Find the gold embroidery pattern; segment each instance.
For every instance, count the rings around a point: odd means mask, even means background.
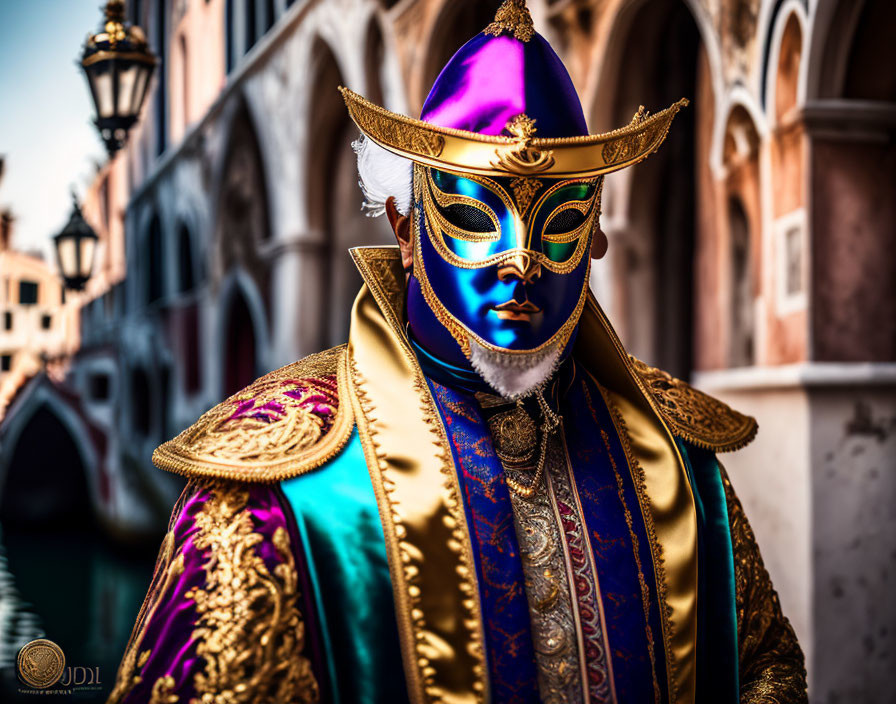
[[[186,476],[237,479],[253,482],[276,482],[315,468],[339,452],[349,437],[353,423],[349,403],[340,403],[340,397],[344,397],[344,381],[337,376],[338,363],[344,353],[345,345],[317,354],[269,373],[207,412],[192,426],[156,450],[152,459],[158,467]]]
[[[734,451],[748,445],[755,437],[758,427],[755,419],[735,411],[727,405],[661,370],[654,368],[631,356],[632,368],[647,388],[673,433],[698,447],[716,452]]]
[[[177,704],[179,697],[172,692],[176,682],[172,676],[167,675],[160,678],[155,682],[151,691],[151,697],[148,704]]]
[[[542,182],[536,179],[523,177],[519,177],[510,182],[510,186],[513,192],[517,205],[517,209],[521,217],[524,218],[534,196],[542,186]]]
[[[535,33],[533,21],[524,0],[506,0],[498,9],[493,22],[488,25],[484,31],[486,35],[498,36],[505,32],[511,33],[518,40],[524,42],[530,41]]]
[[[640,106],[630,123],[629,128],[636,128],[644,124],[644,129],[629,132],[618,139],[609,141],[604,144],[602,152],[603,158],[607,166],[625,162],[642,155],[648,155],[656,151],[664,140],[675,116],[674,112],[666,113],[648,123],[649,115],[644,106]]]
[[[270,701],[311,703],[319,701],[319,693],[309,660],[300,654],[304,646],[304,624],[297,606],[297,575],[288,534],[282,526],[275,530],[272,543],[281,561],[271,573],[254,548],[265,538],[253,530],[252,518],[247,506],[250,492],[239,484],[210,483],[211,496],[195,519],[198,531],[193,541],[198,550],[209,550],[205,588],[193,588],[185,595],[195,602],[198,618],[192,637],[197,640],[197,654],[205,660],[204,670],[195,674],[194,683],[201,702],[209,704],[251,704]]]
[[[542,701],[548,704],[564,704],[584,701],[583,682],[578,639],[578,626],[574,612],[573,599],[559,523],[554,507],[554,498],[544,489],[548,484],[547,476],[543,475],[537,491],[530,497],[519,496],[516,492],[510,492],[514,521],[525,578],[525,591],[527,596],[538,674],[538,683]],[[558,458],[557,439],[552,437],[549,441],[548,464],[556,473]],[[519,470],[508,469],[508,473],[519,474]]]
[[[656,584],[660,613],[663,623],[663,643],[670,672],[668,674],[670,681],[675,670],[675,660],[670,643],[672,636],[672,621],[666,599],[666,571],[662,552],[650,512],[642,509],[647,505],[647,486],[644,479],[644,471],[633,454],[624,417],[605,389],[598,385],[601,393],[616,427],[616,432],[622,447],[642,510],[641,513],[653,557],[653,568],[656,575]],[[653,646],[653,631],[648,620],[650,613],[650,595],[638,551],[639,542],[632,523],[632,518],[622,492],[622,479],[610,449],[607,435],[602,428],[601,435],[607,448],[607,454],[616,477],[617,490],[625,512],[625,521],[628,525],[638,570],[638,579],[641,584],[641,595],[644,605],[644,616],[653,682],[654,697],[657,704],[660,700],[660,687],[656,677],[656,656]],[[585,397],[591,405],[591,396],[585,387]]]
[[[505,129],[514,137],[514,141],[511,145],[495,148],[496,159],[491,163],[496,169],[524,175],[529,175],[542,172],[550,168],[555,162],[552,150],[544,150],[536,148],[532,144],[536,131],[535,120],[521,113],[507,122]]]
[[[174,555],[174,534],[169,530],[163,539],[151,584],[137,617],[116,677],[115,685],[106,704],[117,704],[138,684],[142,681],[142,677],[136,671],[144,666],[150,655],[150,649],[140,650],[146,630],[163,599],[175,581],[184,572],[184,559],[182,554]],[[172,513],[172,524],[182,505],[186,490]]]
[[[488,424],[496,453],[503,466],[515,469],[533,467],[537,448],[537,428],[535,423],[526,411],[518,405],[509,410],[501,412],[489,419]]]
[[[444,147],[444,137],[423,127],[424,123],[417,125],[412,121],[395,121],[392,113],[368,101],[360,102],[350,100],[347,89],[341,88],[350,116],[361,131],[370,136],[376,141],[391,145],[403,151],[430,157],[439,157]]]
[[[763,561],[751,527],[726,473],[720,466],[725,491],[734,556],[736,605],[741,683],[741,703],[746,704],[806,704],[808,700],[804,657],[791,625],[782,612],[779,600]]]

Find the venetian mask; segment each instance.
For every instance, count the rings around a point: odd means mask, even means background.
[[[419,285],[410,287],[409,318],[417,336],[428,334],[413,322],[422,299],[468,360],[478,348],[500,354],[532,354],[551,347],[558,357],[571,338],[585,301],[589,279],[591,235],[599,217],[602,177],[566,179],[485,177],[416,165],[414,169],[414,277]]]

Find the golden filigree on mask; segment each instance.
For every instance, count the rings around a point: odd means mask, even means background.
[[[520,217],[524,218],[535,195],[542,188],[542,182],[536,179],[523,177],[519,177],[511,181],[510,185],[514,195]]]
[[[587,298],[590,269],[590,258],[583,280],[581,293],[574,309],[568,318],[552,337],[534,349],[519,352],[496,347],[471,331],[447,310],[433,290],[423,263],[421,244],[421,221],[425,213],[415,212],[413,218],[414,254],[414,273],[420,285],[425,301],[441,324],[445,327],[455,340],[466,357],[470,357],[470,338],[475,339],[478,344],[491,351],[500,351],[509,354],[527,354],[540,351],[552,345],[556,345],[562,348],[567,344],[579,320]],[[415,163],[414,170],[414,192],[415,202],[423,202],[428,168]],[[440,237],[430,235],[430,240],[438,250],[439,243],[444,251],[448,251]],[[546,259],[542,253],[534,253],[542,258]],[[506,256],[512,256],[514,251],[509,251]]]

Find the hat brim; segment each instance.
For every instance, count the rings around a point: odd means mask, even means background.
[[[658,113],[649,116],[642,107],[628,125],[608,133],[573,137],[539,139],[531,136],[497,136],[438,126],[389,111],[369,101],[345,87],[340,88],[351,118],[363,134],[382,147],[398,155],[435,168],[494,177],[542,176],[549,178],[578,178],[596,176],[619,170],[638,163],[657,150],[664,140],[677,112],[689,103],[687,99],[682,99]]]

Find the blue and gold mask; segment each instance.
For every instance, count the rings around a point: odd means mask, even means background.
[[[599,215],[602,177],[563,179],[535,178],[495,178],[457,173],[418,165],[414,166],[414,278],[419,286],[410,286],[408,305],[412,328],[418,337],[432,338],[431,331],[415,329],[415,319],[430,317],[418,314],[422,300],[457,343],[466,358],[470,357],[470,339],[488,350],[511,353],[535,352],[551,345],[562,351],[571,337],[583,307],[588,288],[591,236]]]

